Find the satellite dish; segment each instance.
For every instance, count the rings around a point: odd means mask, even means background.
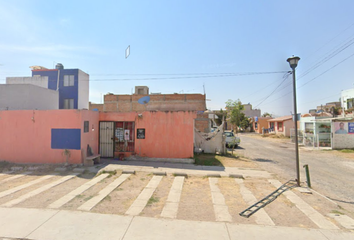
[[[100,111],[96,108],[94,108],[93,111]]]
[[[150,101],[150,97],[148,96],[147,96],[140,98],[138,101],[138,103],[142,104],[146,104]]]

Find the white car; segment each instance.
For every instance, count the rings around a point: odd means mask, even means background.
[[[229,148],[234,146],[234,148],[237,148],[240,143],[240,138],[236,136],[235,136],[233,132],[225,132],[222,134],[226,137],[225,141],[226,143],[226,147],[230,147]]]

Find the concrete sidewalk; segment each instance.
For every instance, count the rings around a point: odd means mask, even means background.
[[[267,178],[271,178],[272,176],[269,172],[262,170],[258,169],[254,169],[233,167],[209,166],[197,166],[193,164],[181,163],[155,162],[131,161],[127,161],[107,160],[103,162],[105,166],[99,170],[102,171],[107,171],[122,170],[131,171],[154,172],[164,172],[168,174],[183,173],[189,175],[201,176],[214,175],[216,174],[222,177],[228,177],[234,174],[242,175],[244,177],[252,177]],[[97,171],[96,165],[90,168],[91,172]]]
[[[173,239],[199,239],[208,240],[223,239],[228,240],[279,239],[296,240],[294,239],[339,240],[354,240],[354,233],[337,230],[328,230],[296,228],[255,225],[247,225],[233,224],[218,222],[208,222],[162,219],[102,214],[73,211],[42,209],[10,208],[0,208],[0,237],[7,238],[22,238],[40,240],[69,240],[86,239],[84,240],[115,239],[131,240],[144,239],[153,239],[158,240]]]

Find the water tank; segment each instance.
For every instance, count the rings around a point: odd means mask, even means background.
[[[64,69],[64,67],[61,63],[57,63],[56,65],[56,69],[60,70]]]

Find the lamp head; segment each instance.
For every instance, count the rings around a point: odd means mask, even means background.
[[[295,69],[297,67],[298,63],[298,62],[300,59],[300,58],[296,56],[294,57],[295,56],[288,58],[287,61],[292,69]]]

